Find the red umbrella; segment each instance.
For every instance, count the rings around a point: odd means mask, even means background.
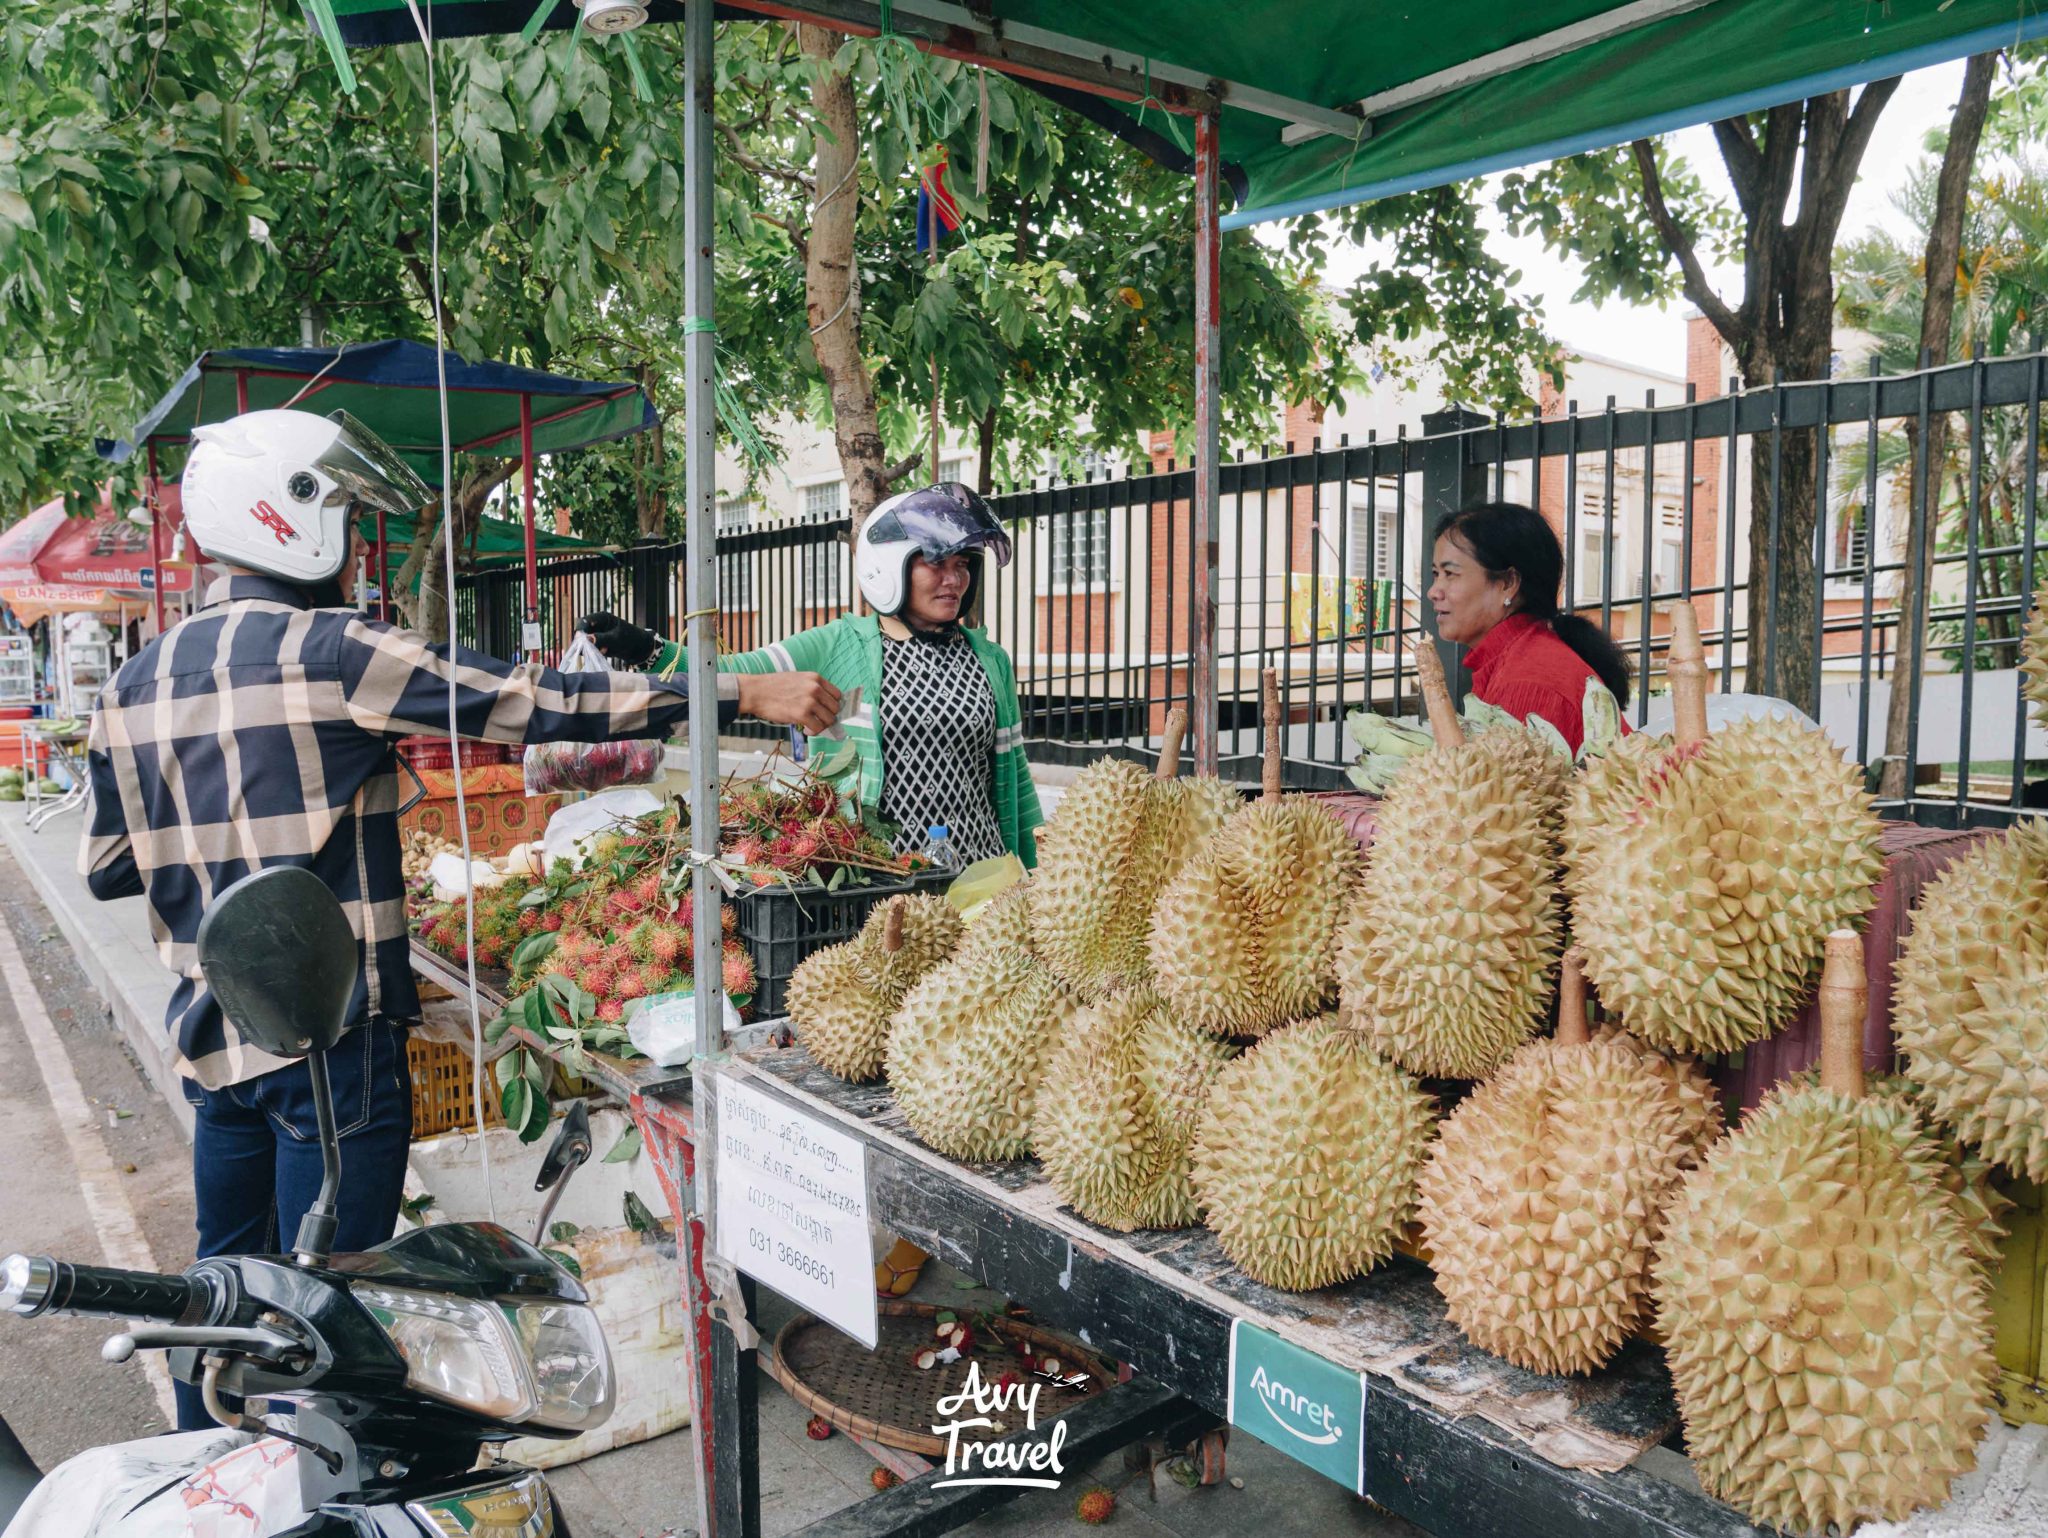
[[[69,518],[61,498],[41,506],[0,535],[0,594],[23,619],[58,610],[105,609],[148,597],[155,583],[150,526],[116,514],[108,492],[92,518]],[[189,565],[167,565],[162,568],[163,591],[180,592],[190,588],[193,574]],[[175,531],[178,523],[175,496],[165,496],[162,512],[166,528]]]

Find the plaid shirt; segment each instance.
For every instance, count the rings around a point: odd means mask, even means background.
[[[91,804],[80,855],[80,871],[101,900],[144,893],[159,954],[179,979],[167,1011],[180,1071],[210,1089],[241,1082],[287,1065],[242,1041],[205,986],[195,955],[199,921],[214,895],[253,870],[286,863],[308,867],[336,893],[367,953],[354,1000],[354,1018],[416,1019],[398,825],[399,779],[393,744],[405,735],[446,733],[448,679],[455,677],[460,735],[503,743],[605,740],[665,735],[687,715],[686,684],[636,675],[566,674],[439,646],[350,610],[313,608],[304,590],[266,577],[234,574],[212,584],[205,608],[170,629],[123,666],[99,696],[88,740]]]

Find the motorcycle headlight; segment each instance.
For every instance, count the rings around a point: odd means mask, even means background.
[[[510,1308],[511,1321],[533,1384],[536,1400],[532,1422],[556,1429],[579,1432],[603,1424],[614,1405],[614,1386],[607,1344],[593,1310],[581,1305],[549,1302],[516,1304]]]
[[[585,1306],[554,1302],[497,1303],[378,1285],[358,1284],[353,1290],[406,1361],[408,1388],[496,1421],[577,1432],[602,1424],[612,1410],[614,1394],[608,1350],[594,1313]]]

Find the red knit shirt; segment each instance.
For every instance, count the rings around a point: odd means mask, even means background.
[[[1547,621],[1513,613],[1494,626],[1466,655],[1464,660],[1473,677],[1473,693],[1483,702],[1505,710],[1524,720],[1536,714],[1557,728],[1575,755],[1583,741],[1583,703],[1586,683],[1597,676],[1584,660],[1557,636]]]

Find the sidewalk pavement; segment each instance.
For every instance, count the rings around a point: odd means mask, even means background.
[[[163,1021],[174,982],[151,941],[142,897],[103,902],[93,897],[76,866],[84,813],[64,814],[33,833],[26,828],[26,806],[0,802],[0,839],[29,877],[30,886],[49,911],[89,981],[105,1001],[117,1027],[150,1084],[158,1091],[187,1143],[192,1137],[193,1111],[182,1092],[171,1063]]]

